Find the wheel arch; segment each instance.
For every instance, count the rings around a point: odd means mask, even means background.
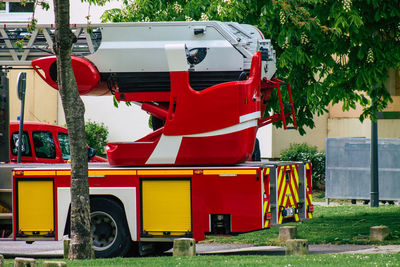
[[[136,187],[124,187],[122,188],[90,188],[90,199],[99,198],[105,198],[111,200],[115,202],[121,206],[125,213],[125,217],[128,226],[132,241],[137,241],[137,222]],[[69,188],[58,188],[58,212],[58,240],[62,239],[63,235],[67,235],[69,233],[70,217],[70,192]]]

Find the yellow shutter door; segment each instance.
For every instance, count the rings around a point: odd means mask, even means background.
[[[143,231],[153,235],[182,235],[191,230],[191,184],[189,180],[142,180],[142,229]]]
[[[41,234],[46,234],[50,231],[54,231],[54,210],[53,181],[49,180],[23,180],[18,182],[18,231],[24,231],[25,234],[31,235],[33,231],[38,232]]]

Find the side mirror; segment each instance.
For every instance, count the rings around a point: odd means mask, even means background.
[[[96,150],[94,148],[88,147],[88,161],[96,155]]]

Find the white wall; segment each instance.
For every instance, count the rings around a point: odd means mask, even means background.
[[[271,146],[273,147],[272,154],[272,158],[278,158],[282,150],[289,148],[291,143],[306,143],[310,145],[317,146],[319,151],[325,150],[325,138],[327,137],[328,121],[328,114],[324,114],[320,116],[314,116],[315,128],[311,129],[307,127],[305,128],[306,134],[302,136],[299,134],[297,130],[284,130],[281,128],[278,129],[274,127],[272,131]]]
[[[85,121],[103,122],[108,128],[109,133],[108,140],[109,142],[130,141],[134,141],[145,136],[153,131],[148,126],[149,115],[139,107],[135,105],[129,107],[123,102],[120,103],[118,108],[114,107],[112,96],[81,96],[82,99],[85,105]],[[58,125],[64,125],[65,123],[64,114],[60,99],[59,97],[58,106]]]
[[[328,137],[360,137],[371,138],[371,121],[367,118],[362,124],[358,118],[343,118],[339,119],[328,119]],[[378,138],[400,138],[400,124],[398,119],[382,119],[378,121]]]
[[[112,96],[103,96],[99,97],[93,96],[83,96],[82,99],[84,101],[86,110],[85,115],[85,121],[91,120],[98,122],[102,122],[108,127],[109,133],[108,142],[121,141],[135,141],[153,131],[148,126],[149,115],[139,107],[133,104],[129,107],[123,102],[120,103],[118,108],[114,107]]]
[[[257,137],[259,141],[260,147],[261,158],[271,158],[272,156],[272,141],[271,143],[272,135],[272,127],[274,127],[270,124],[271,125],[268,125],[258,129],[257,133]]]
[[[100,6],[90,5],[86,2],[81,2],[81,0],[70,0],[70,24],[87,24],[86,16],[90,15],[90,19],[91,23],[97,23],[101,22],[100,17],[104,12],[105,10],[115,8],[120,8],[122,5],[122,1],[114,0],[107,2],[104,6]],[[54,23],[54,17],[53,0],[47,2],[50,4],[50,9],[46,11],[41,8],[42,7],[37,7],[35,12],[35,16],[38,21],[38,24],[50,24]]]

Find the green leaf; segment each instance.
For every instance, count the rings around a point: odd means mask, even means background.
[[[378,22],[381,18],[379,12],[380,11],[376,11],[374,17],[375,22]]]
[[[361,47],[358,49],[357,58],[361,60],[362,59],[364,58],[364,52],[362,48]]]

